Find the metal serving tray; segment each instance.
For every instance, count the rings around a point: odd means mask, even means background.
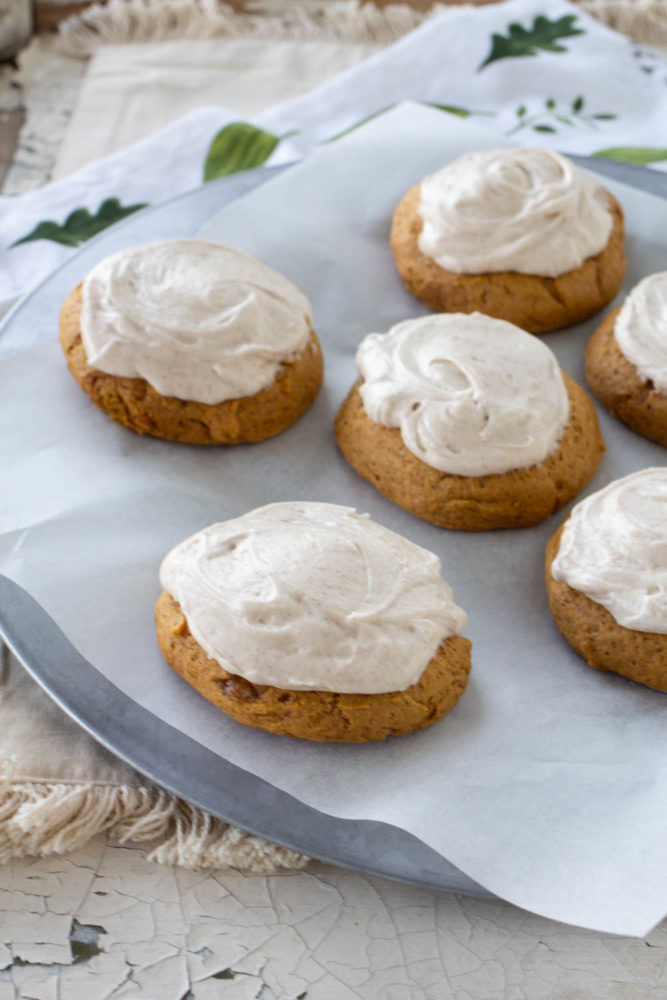
[[[79,654],[37,602],[15,583],[0,575],[0,634],[25,668],[62,709],[107,748],[155,782],[222,819],[315,858],[362,871],[432,888],[482,896],[491,894],[411,834],[382,822],[340,820],[310,807],[195,742],[130,699]],[[285,167],[246,172],[209,184],[131,217],[95,238],[18,303],[0,327],[0,356],[52,339],[61,302],[69,291],[99,260],[132,241],[142,242],[169,237],[191,237],[218,209],[273,177]],[[579,165],[667,199],[667,175],[616,162],[574,156]]]

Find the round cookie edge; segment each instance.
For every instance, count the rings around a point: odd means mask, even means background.
[[[164,589],[154,606],[158,644],[166,661],[180,676],[224,713],[244,725],[279,735],[319,742],[337,742],[358,743],[382,740],[391,735],[403,735],[430,726],[453,708],[465,690],[471,666],[469,640],[459,634],[444,640],[416,683],[405,690],[380,694],[344,694],[322,691],[297,691],[255,684],[228,672],[215,660],[210,658],[192,636],[180,604]]]
[[[280,433],[302,416],[316,398],[323,380],[323,357],[317,334],[311,328],[311,338],[302,352],[295,359],[282,364],[272,385],[253,395],[210,405],[161,395],[144,378],[131,378],[104,373],[88,364],[81,337],[80,324],[82,297],[82,283],[67,295],[60,312],[59,338],[70,372],[79,386],[97,407],[117,423],[134,432],[183,443],[214,445],[259,442]]]
[[[405,446],[399,428],[388,428],[371,420],[366,413],[359,389],[362,379],[357,380],[340,407],[335,422],[335,435],[338,446],[350,466],[389,500],[421,519],[447,529],[473,531],[528,527],[539,523],[555,513],[576,496],[594,476],[605,449],[594,405],[583,388],[563,371],[570,404],[570,417],[556,450],[542,462],[535,465],[486,476],[460,476],[443,473],[424,463]],[[568,456],[572,445],[585,441],[586,449],[576,470]],[[532,503],[527,503],[525,496],[527,488],[533,489]],[[574,470],[577,474],[568,482]]]
[[[549,607],[555,623],[563,637],[590,667],[605,672],[613,672],[657,691],[667,692],[667,634],[636,631],[618,624],[609,610],[580,591],[554,579],[551,572],[551,566],[559,550],[560,541],[567,519],[549,540],[545,550],[545,578]],[[655,665],[651,662],[655,657]]]
[[[614,336],[615,323],[622,307],[618,307],[608,314],[590,337],[586,349],[586,380],[591,390],[612,415],[645,438],[667,447],[667,395],[654,388],[649,380],[643,378],[635,366],[623,353]]]
[[[552,278],[509,271],[477,274],[459,274],[442,268],[419,249],[418,240],[423,224],[418,211],[421,184],[409,189],[396,208],[392,220],[390,241],[398,274],[408,290],[435,312],[479,312],[511,322],[529,332],[538,334],[569,326],[588,318],[603,309],[620,290],[626,271],[626,260],[623,248],[624,236],[624,218],[621,206],[612,194],[604,189],[610,205],[613,223],[608,243],[598,254],[588,258],[577,268]]]

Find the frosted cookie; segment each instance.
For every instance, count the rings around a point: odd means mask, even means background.
[[[163,560],[159,579],[164,589],[156,605],[158,643],[168,663],[211,702],[240,723],[278,734],[318,741],[366,742],[430,726],[456,704],[466,685],[470,664],[470,642],[460,635],[467,616],[453,601],[452,591],[441,575],[438,557],[349,508],[325,503],[293,502],[267,505],[230,521],[212,525],[177,545]]]
[[[360,377],[337,414],[335,429],[338,445],[353,468],[392,501],[421,518],[442,527],[473,531],[530,526],[544,520],[573,498],[593,476],[604,449],[593,404],[581,387],[560,370],[555,357],[543,342],[507,322],[476,313],[430,316],[400,323],[385,334],[369,334],[360,346],[356,358]]]
[[[540,333],[577,323],[602,309],[618,293],[625,274],[623,212],[614,197],[560,154],[543,149],[525,148],[468,153],[429,176],[407,193],[395,211],[390,240],[398,271],[407,288],[433,310],[445,312],[480,312],[512,322],[529,332]]]
[[[564,524],[548,543],[546,553],[546,583],[551,611],[561,633],[590,666],[603,671],[613,671],[657,690],[667,691],[667,468],[649,468],[615,481],[578,504]]]
[[[610,412],[646,438],[667,446],[667,271],[644,278],[630,293],[622,307],[611,312],[591,337],[586,352],[586,378],[591,389]]]
[[[68,297],[60,314],[60,340],[72,375],[95,404],[117,422],[138,433],[194,444],[229,444],[262,440],[283,431],[309,407],[321,386],[323,362],[319,343],[312,328],[311,307],[305,296],[286,278],[245,254],[216,243],[194,240],[168,240],[123,250],[102,261]]]

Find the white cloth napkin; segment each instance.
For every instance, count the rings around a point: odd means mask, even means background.
[[[525,142],[578,153],[602,155],[667,168],[667,63],[659,56],[596,22],[579,8],[561,0],[510,0],[481,8],[455,8],[430,21],[392,45],[304,96],[257,115],[252,122],[258,131],[237,128],[218,134],[239,117],[225,108],[203,108],[131,148],[91,164],[67,178],[25,195],[0,198],[0,312],[99,230],[141,205],[156,203],[234,169],[293,161],[368,117],[406,98],[439,104],[503,134],[525,138]]]
[[[100,745],[64,713],[23,670],[5,648],[0,648],[0,865],[16,857],[64,854],[75,850],[103,831],[119,842],[140,842],[150,845],[150,860],[188,868],[223,868],[229,866],[252,871],[303,868],[307,858],[238,829],[152,785]]]

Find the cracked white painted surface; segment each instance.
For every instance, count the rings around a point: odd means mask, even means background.
[[[148,863],[145,849],[114,846],[99,837],[70,858],[28,859],[0,868],[0,1000],[297,1000],[531,1000],[667,1000],[667,920],[644,940],[616,937],[568,927],[527,913],[505,903],[444,894],[318,864],[304,871],[267,876],[225,872],[189,872]]]

